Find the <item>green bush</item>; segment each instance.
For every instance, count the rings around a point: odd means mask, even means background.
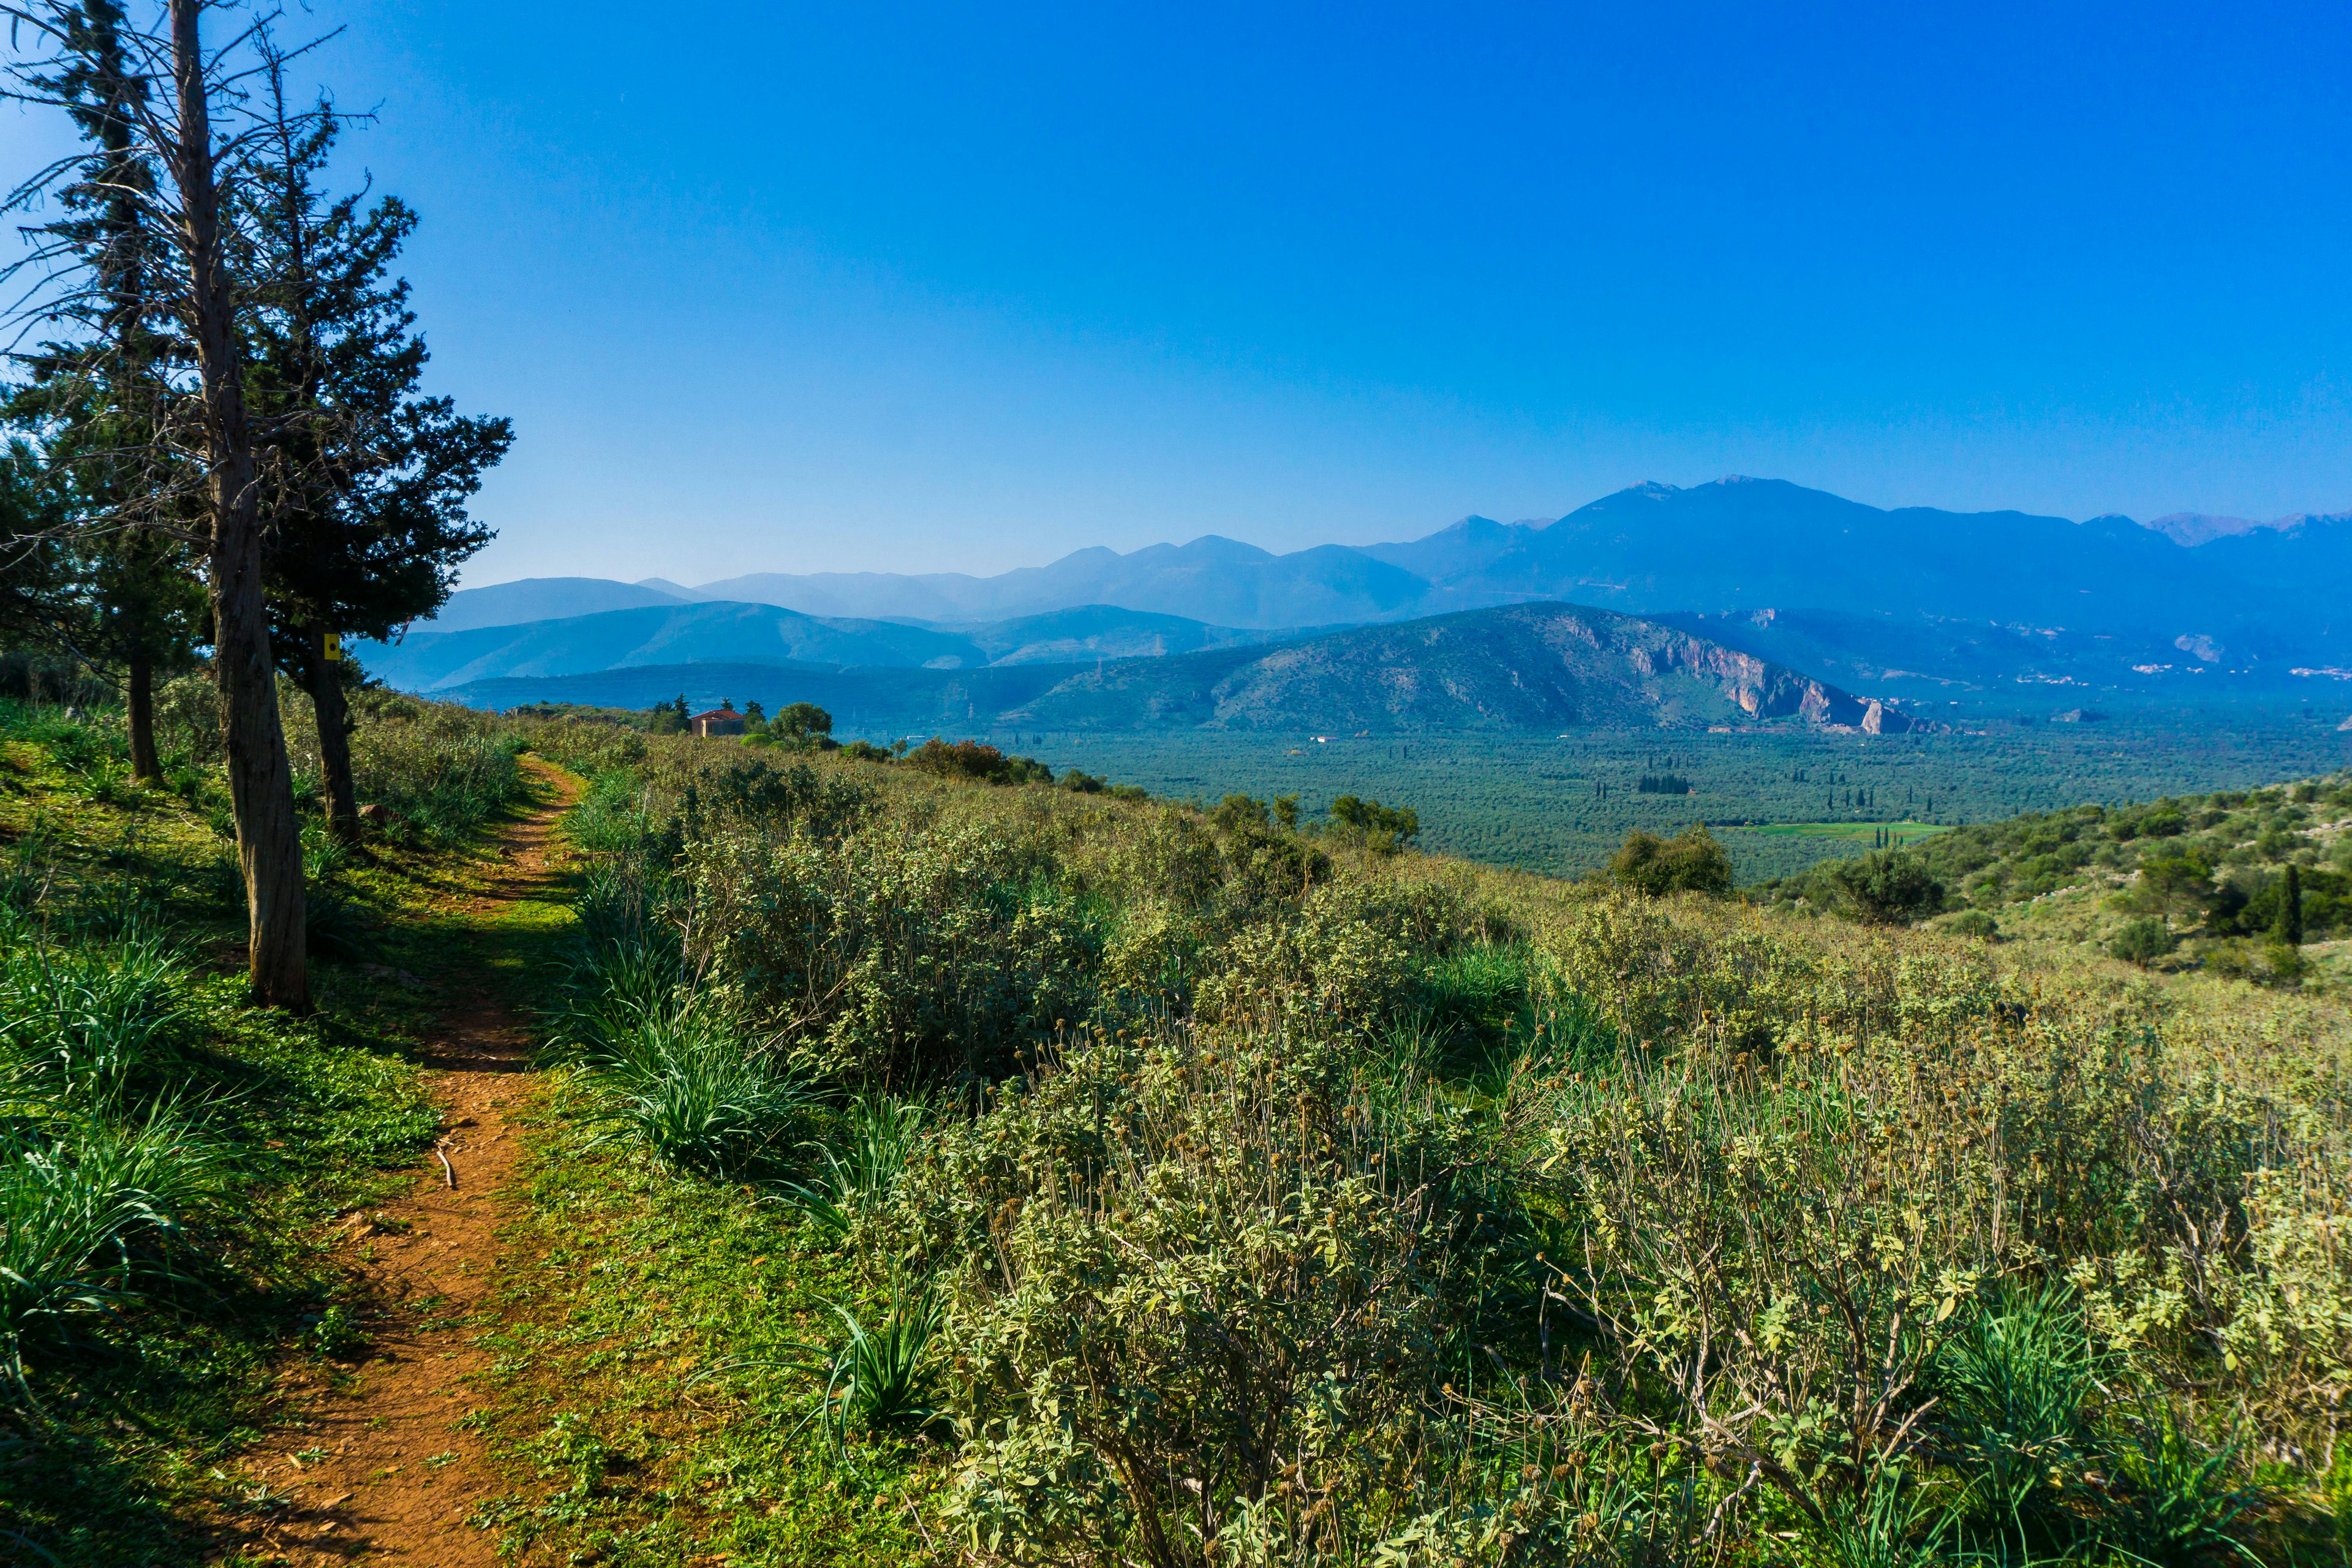
[[[2107,944],[2109,952],[2119,960],[2145,966],[2172,952],[2179,946],[2179,940],[2159,918],[2143,917],[2125,921]]]
[[[907,754],[905,762],[917,770],[945,777],[969,779],[995,784],[1053,783],[1052,772],[1034,759],[1007,755],[996,747],[974,742],[947,742],[935,736]]]
[[[1202,1536],[1216,1536],[1243,1561],[1347,1560],[1471,1493],[1499,1510],[1516,1473],[1461,1472],[1463,1413],[1440,1385],[1478,1375],[1456,1358],[1476,1321],[1474,1258],[1502,1232],[1453,1184],[1416,1174],[1460,1155],[1459,1133],[1427,1102],[1373,1114],[1339,1056],[1290,1038],[1169,1034],[1132,1046],[1099,1036],[1068,1041],[1057,1069],[971,1122],[942,1127],[902,1199],[908,1244],[940,1263],[958,1373],[947,1403],[961,1441],[949,1516],[976,1549],[1018,1561],[1194,1562]]]
[[[1610,865],[1610,875],[1618,881],[1653,897],[1675,891],[1691,891],[1718,895],[1728,895],[1734,883],[1729,858],[1703,825],[1695,825],[1670,841],[1639,830],[1630,833]]]
[[[1945,888],[1917,856],[1905,849],[1878,851],[1855,859],[1831,863],[1828,868],[1831,884],[1858,920],[1869,924],[1907,924],[1937,912],[1944,905]]]
[[[981,827],[948,823],[915,833],[879,824],[827,842],[798,833],[777,837],[730,832],[691,844],[685,860],[692,889],[696,967],[724,980],[747,1016],[821,1071],[863,1084],[905,1087],[946,1079],[1003,1076],[1020,1050],[1064,1018],[1085,1016],[1098,994],[1092,973],[1105,941],[1101,924],[1086,904],[1053,886],[1043,846]]]
[[[1956,934],[1988,941],[1996,940],[2000,934],[2000,925],[1994,916],[1984,910],[1972,909],[1964,911],[1949,922],[1948,929]]]

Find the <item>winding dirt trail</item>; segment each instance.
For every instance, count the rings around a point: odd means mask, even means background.
[[[469,1379],[490,1363],[477,1321],[505,1263],[499,1231],[507,1205],[506,1188],[521,1155],[519,1118],[528,1094],[529,1035],[493,965],[495,943],[486,943],[445,980],[450,1001],[425,1061],[429,1089],[443,1107],[443,1140],[419,1167],[414,1192],[346,1221],[343,1251],[373,1310],[361,1325],[370,1346],[343,1383],[298,1373],[287,1389],[304,1415],[247,1461],[252,1480],[292,1500],[241,1547],[271,1554],[295,1568],[352,1563],[497,1568],[493,1539],[465,1521],[499,1489],[478,1433],[460,1424],[476,1405]],[[580,789],[576,779],[526,756],[542,791],[539,808],[503,836],[490,884],[457,910],[469,926],[491,928],[520,901],[558,902],[562,895],[548,838]]]

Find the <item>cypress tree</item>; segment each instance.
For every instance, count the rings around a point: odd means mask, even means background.
[[[2299,868],[2291,863],[2285,867],[2279,908],[2270,934],[2274,941],[2289,947],[2299,947],[2304,940],[2304,923]]]
[[[278,707],[267,587],[257,438],[247,398],[243,325],[250,297],[236,256],[235,196],[249,147],[266,131],[266,112],[244,86],[252,27],[206,47],[201,26],[211,0],[166,0],[135,26],[110,0],[13,0],[8,8],[19,53],[5,68],[10,97],[65,111],[88,137],[89,97],[76,81],[96,82],[131,60],[149,90],[117,92],[102,119],[127,130],[116,150],[152,173],[152,195],[140,203],[159,242],[158,264],[140,274],[140,319],[168,326],[171,395],[155,412],[156,427],[131,448],[110,448],[133,468],[132,500],[104,525],[110,534],[134,526],[165,531],[202,557],[218,714],[248,917],[248,976],[257,1003],[308,1011],[303,864]],[[110,275],[67,234],[36,234],[26,260],[52,266],[58,287],[45,300],[18,307],[26,314],[86,321],[104,311]],[[68,160],[37,174],[16,193],[16,201],[73,183],[89,164]],[[114,342],[102,353],[110,373],[135,371],[137,359]]]

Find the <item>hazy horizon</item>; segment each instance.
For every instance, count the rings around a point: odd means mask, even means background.
[[[1578,509],[1572,507],[1561,511],[1506,518],[1473,510],[1411,533],[1392,537],[1319,540],[1277,547],[1213,529],[1183,537],[1173,537],[1119,546],[1076,544],[1038,559],[1015,560],[992,569],[965,574],[983,577],[1046,565],[1089,548],[1112,548],[1121,556],[1168,544],[1181,548],[1209,538],[1222,538],[1281,555],[1329,543],[1360,547],[1410,542],[1473,518],[1513,525],[1549,525]],[[911,567],[886,564],[792,568],[747,563],[733,570],[696,580],[659,570],[625,578],[613,574],[570,570],[520,573],[489,581],[466,581],[463,589],[494,587],[527,580],[571,577],[602,578],[638,584],[665,582],[690,589],[739,577],[762,574],[893,574],[959,570],[951,567]],[[2131,519],[2143,527],[2189,519],[2255,529],[2274,527],[2305,517],[2341,514],[2352,508],[2301,507],[2269,518],[2246,518],[2224,514],[2179,511]],[[2127,515],[2109,510],[2065,520],[2080,523],[2102,516]],[[1897,501],[1892,507],[1935,506],[1932,502]],[[1985,507],[1979,510],[2028,510],[2023,508]],[[1774,476],[1721,476],[1730,478],[1778,478]]]
[[[1318,10],[755,12],[722,30],[659,27],[614,5],[419,4],[296,13],[335,38],[299,68],[375,118],[349,133],[340,172],[414,202],[423,223],[403,262],[434,357],[427,389],[516,422],[517,443],[478,501],[500,537],[467,568],[471,584],[558,574],[702,582],[751,571],[1001,571],[1097,543],[1120,550],[1214,532],[1275,550],[1415,538],[1464,515],[1542,517],[1640,481],[1768,474],[1879,506],[2261,518],[2352,506],[2352,307],[2336,260],[2352,244],[2352,14],[2179,6],[1773,11],[1706,4],[1648,9]],[[23,169],[63,147],[61,123],[24,111],[0,117],[0,148]]]

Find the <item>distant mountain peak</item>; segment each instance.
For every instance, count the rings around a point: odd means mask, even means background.
[[[2324,527],[2352,521],[2352,513],[2294,513],[2266,521],[2208,514],[2181,512],[2153,519],[2140,526],[2162,534],[2185,546],[2195,547],[2223,538],[2239,537],[2263,531],[2294,536],[2315,525]]]
[[[756,574],[688,588],[656,578],[640,585],[570,582],[510,585],[455,595],[435,629],[537,619],[680,600],[768,604],[817,616],[978,625],[1097,605],[1249,630],[1385,622],[1561,596],[1641,616],[1681,610],[1749,613],[1762,606],[1912,615],[2171,637],[2185,624],[2213,626],[2233,645],[2334,657],[2344,620],[2336,605],[2352,561],[2352,515],[2313,514],[2263,522],[2187,512],[2145,523],[2114,514],[2079,522],[2013,510],[1958,513],[1921,505],[1883,509],[1783,479],[1734,474],[1686,487],[1650,479],[1622,488],[1556,519],[1506,522],[1472,513],[1422,539],[1357,546],[1327,544],[1277,554],[1215,533],[1120,552],[1099,545],[985,578],[953,573]]]
[[[2250,519],[2210,514],[2178,512],[2149,520],[2141,525],[2187,547],[2196,547],[2216,539],[2243,534],[2259,529],[2281,527],[2281,523],[2270,523]]]

